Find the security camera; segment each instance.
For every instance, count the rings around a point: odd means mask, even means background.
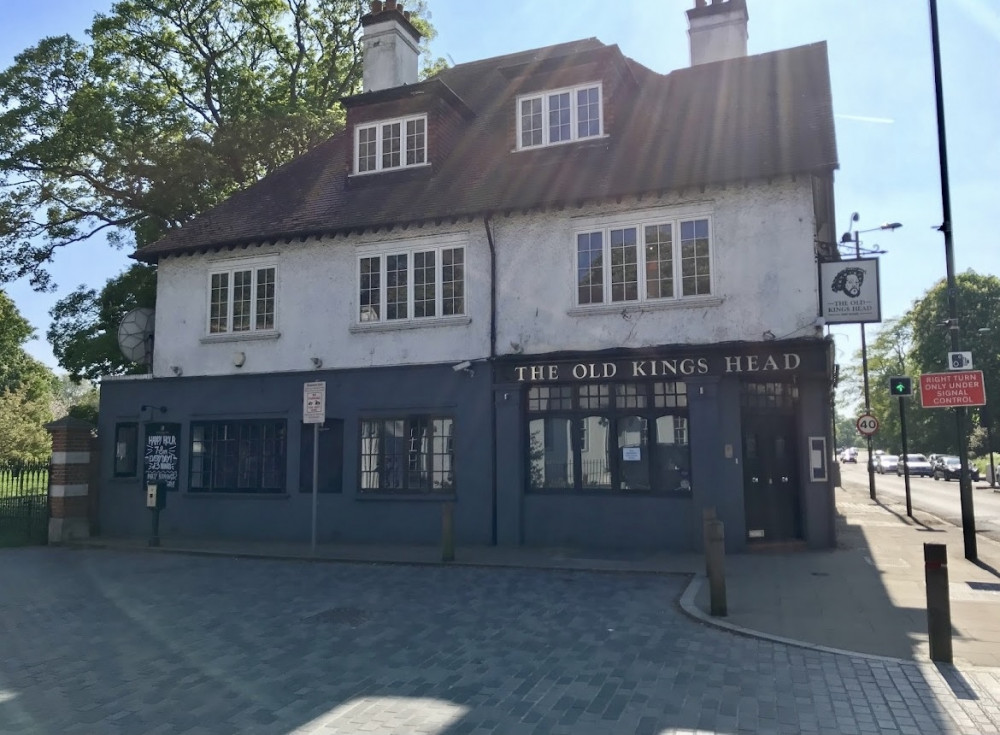
[[[470,361],[466,360],[456,364],[452,366],[453,371],[458,372],[464,371],[470,369],[471,365]]]

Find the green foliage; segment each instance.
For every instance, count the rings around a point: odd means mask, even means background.
[[[153,241],[341,129],[345,121],[339,98],[361,91],[360,19],[365,10],[356,0],[119,0],[107,15],[95,16],[86,46],[67,36],[44,39],[17,56],[12,66],[0,73],[0,284],[27,276],[38,290],[52,287],[46,267],[54,251],[102,232],[120,246],[140,246]],[[427,9],[420,1],[412,21],[431,38],[434,30],[420,14]]]
[[[137,307],[153,307],[155,303],[156,269],[152,266],[136,264],[108,282],[100,292],[81,286],[58,302],[50,312],[53,319],[47,335],[60,366],[68,371],[71,379],[78,382],[82,379],[97,380],[104,375],[145,373],[146,366],[130,362],[122,355],[117,342],[118,326],[126,313]]]
[[[948,297],[946,283],[943,279],[933,287],[899,320],[886,323],[867,351],[873,411],[882,424],[876,442],[892,451],[901,451],[898,400],[888,394],[888,378],[894,375],[910,375],[914,377],[914,397],[905,400],[908,441],[910,451],[958,453],[958,428],[954,410],[921,408],[917,379],[920,374],[947,371],[947,353],[951,351]],[[1000,395],[1000,284],[999,277],[968,272],[956,275],[956,303],[961,349],[973,351],[975,368],[984,372],[987,398]],[[977,453],[986,451],[985,421],[989,420],[993,435],[997,437],[1000,426],[988,410],[971,409],[964,432],[970,440],[970,449]]]
[[[47,398],[42,400],[32,396],[30,388],[25,388],[0,393],[0,460],[33,461],[42,460],[49,456],[51,451],[51,443],[50,436],[43,425],[53,419]]]

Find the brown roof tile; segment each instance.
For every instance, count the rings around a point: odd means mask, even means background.
[[[344,131],[137,253],[139,260],[154,261],[164,255],[236,244],[302,237],[404,223],[589,200],[825,170],[837,167],[826,43],[696,66],[660,75],[622,56],[617,48],[591,39],[463,64],[444,71],[425,85],[436,85],[472,111],[461,136],[442,161],[430,150],[431,167],[347,178],[353,136]],[[582,62],[619,66],[631,80],[629,89],[607,103],[617,106],[606,138],[512,154],[514,99],[526,74],[545,74]],[[351,99],[352,108],[363,102],[364,95]]]

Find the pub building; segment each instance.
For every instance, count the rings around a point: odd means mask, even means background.
[[[177,451],[160,524],[164,536],[295,542],[335,543],[440,544],[443,513],[453,509],[455,544],[693,551],[702,545],[702,513],[712,507],[725,525],[727,549],[777,545],[827,549],[835,544],[831,437],[832,341],[823,335],[818,264],[837,258],[833,182],[837,161],[826,44],[748,54],[747,0],[697,3],[686,11],[692,65],[661,74],[630,58],[616,45],[589,38],[454,65],[423,81],[418,76],[419,34],[400,4],[373,1],[362,22],[364,91],[343,99],[345,127],[298,158],[134,254],[157,269],[155,336],[148,373],[101,380],[99,519],[103,535],[138,535],[150,527],[142,458],[152,427],[169,422]],[[321,383],[326,404],[306,417],[304,390]],[[650,15],[680,41],[683,16]]]
[[[526,544],[691,550],[700,549],[702,509],[714,508],[727,527],[727,547],[736,551],[750,544],[787,544],[821,548],[833,545],[833,504],[828,488],[826,437],[831,416],[829,390],[832,368],[832,342],[810,339],[781,342],[684,346],[521,357],[502,360],[497,369],[499,468],[499,532],[502,539]]]

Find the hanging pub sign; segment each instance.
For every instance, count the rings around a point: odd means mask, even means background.
[[[822,316],[828,324],[837,323],[869,323],[881,321],[880,300],[879,267],[878,258],[864,258],[820,263],[820,293]]]
[[[161,484],[168,490],[176,490],[178,486],[180,423],[148,423],[146,427],[146,435],[144,459],[144,480],[146,486],[153,484]]]

